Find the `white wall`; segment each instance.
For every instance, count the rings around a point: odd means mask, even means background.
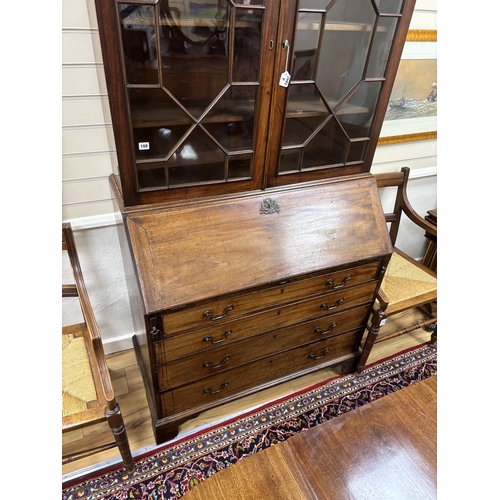
[[[63,0],[62,5],[62,199],[62,220],[71,220],[76,218],[102,216],[113,212],[108,177],[112,170],[115,148],[113,143],[109,141],[108,132],[111,128],[111,124],[106,118],[109,107],[104,79],[104,72],[93,0]]]
[[[109,133],[111,125],[106,119],[108,115],[107,91],[104,84],[102,63],[93,0],[63,0],[62,57],[62,220],[71,222],[75,233],[75,238],[87,287],[107,354],[132,347],[131,338],[134,334],[129,307],[124,275],[108,180],[115,160],[115,147]],[[377,149],[372,168],[373,173],[399,170],[404,165],[412,169],[409,191],[410,200],[419,214],[425,216],[427,211],[437,207],[437,140],[430,140],[382,146]],[[436,0],[418,0],[410,29],[436,29]],[[418,257],[423,256],[426,243],[421,230],[415,231],[408,223],[403,223],[398,244],[404,250]],[[69,283],[71,269],[63,257],[63,280]],[[76,303],[73,310],[63,315],[63,323],[72,322]],[[389,203],[389,199],[383,199],[384,204]]]

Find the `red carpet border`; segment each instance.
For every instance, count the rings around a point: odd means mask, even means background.
[[[63,485],[62,500],[110,500],[114,499],[169,500],[177,499],[208,477],[249,455],[256,453],[303,431],[431,376],[437,372],[437,347],[424,345],[368,366],[362,374],[339,376],[295,394],[273,402],[249,413],[157,449],[148,455],[136,457],[136,473],[130,477],[122,467],[100,471],[75,483]]]

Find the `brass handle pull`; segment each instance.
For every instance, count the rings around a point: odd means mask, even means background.
[[[228,312],[229,312],[234,309],[234,305],[230,303],[225,309],[223,314],[219,316],[215,317],[213,317],[213,313],[211,311],[207,310],[203,312],[203,316],[206,317],[210,318],[210,320],[215,321],[222,319],[227,316]]]
[[[315,360],[318,360],[324,358],[329,351],[329,348],[325,348],[322,356],[317,356],[313,353],[310,353],[308,356],[308,358]]]
[[[227,338],[232,332],[231,328],[230,330],[229,328],[224,334],[223,338],[222,338],[218,340],[214,341],[211,336],[205,336],[203,339],[204,342],[209,342],[213,344],[217,344],[225,341]]]
[[[227,355],[221,360],[220,364],[213,366],[212,363],[208,362],[203,363],[203,367],[212,369],[212,370],[220,368],[222,366],[230,359],[230,355]]]
[[[333,329],[338,325],[336,324],[338,323],[334,322],[330,325],[330,329],[326,331],[322,331],[320,327],[318,327],[313,331],[316,333],[320,335],[325,335],[331,333]]]
[[[230,382],[226,381],[224,382],[223,382],[220,389],[219,390],[213,391],[209,388],[205,388],[203,391],[203,393],[212,395],[216,394],[220,392],[230,384],[228,383]]]
[[[343,303],[344,302],[344,298],[342,296],[336,303],[334,306],[329,307],[328,304],[329,303],[323,302],[320,307],[329,311],[334,310],[339,307],[339,305]]]
[[[348,281],[351,280],[351,275],[349,274],[350,275],[346,275],[341,284],[337,285],[335,285],[333,280],[331,279],[327,280],[326,284],[329,286],[331,286],[332,289],[337,289],[345,287]]]

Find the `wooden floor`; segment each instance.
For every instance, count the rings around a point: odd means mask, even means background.
[[[133,455],[153,449],[155,445],[150,415],[143,383],[133,350],[128,350],[107,356],[108,365],[117,397],[124,419]],[[208,424],[292,393],[333,376],[332,370],[327,369],[266,390],[242,399],[208,411],[196,418],[183,424],[180,429],[180,434],[186,435]],[[376,344],[369,359],[369,363],[379,360],[404,349],[429,340],[429,333],[420,330],[407,335]],[[113,449],[63,465],[62,469],[63,479],[78,477],[84,469],[99,468],[105,460],[111,463],[119,457],[117,449]],[[63,443],[65,450],[80,447],[81,439],[99,442],[104,437],[108,441],[110,432],[106,422],[89,428],[70,432],[63,435]]]

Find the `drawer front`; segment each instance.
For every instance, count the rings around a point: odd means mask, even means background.
[[[167,390],[238,366],[264,357],[316,341],[320,339],[342,334],[365,325],[370,312],[371,304],[297,325],[274,330],[262,335],[254,336],[240,342],[230,344],[199,353],[170,362],[157,370],[158,385],[160,390]]]
[[[333,337],[272,356],[223,372],[175,389],[160,393],[162,418],[190,409],[212,403],[218,400],[305,369],[317,367],[328,361],[333,361],[340,356],[357,353],[364,329],[360,329],[342,335]]]
[[[193,354],[200,351],[224,344],[226,345],[244,338],[318,317],[322,317],[367,303],[372,301],[377,282],[371,282],[366,284],[318,296],[302,301],[267,310],[235,320],[196,330],[186,334],[175,336],[155,344],[156,364],[164,363],[182,356]]]
[[[231,319],[256,310],[300,299],[312,295],[351,287],[372,280],[376,277],[379,263],[375,262],[346,270],[333,272],[312,278],[296,281],[287,282],[255,292],[203,305],[168,313],[163,316],[163,327],[165,335],[190,329],[195,327],[206,326],[214,323]]]

